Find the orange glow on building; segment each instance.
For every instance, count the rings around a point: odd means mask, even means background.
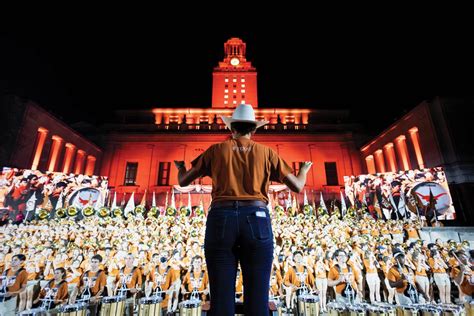
[[[52,144],[50,157],[48,167],[48,172],[52,172],[56,171],[57,161],[58,163],[58,157],[62,146],[63,140],[62,138],[56,135],[55,135],[51,137],[53,142]]]
[[[386,172],[384,158],[383,153],[381,149],[378,150],[374,152],[376,153],[374,153],[377,170],[377,172],[381,173],[385,173]]]
[[[76,155],[76,159],[75,163],[74,172],[75,174],[79,174],[83,173],[83,170],[85,158],[86,153],[82,150],[78,150]]]
[[[388,168],[390,172],[396,172],[397,170],[396,156],[395,155],[394,147],[393,143],[389,143],[384,146],[384,151],[388,166]]]
[[[370,174],[374,174],[376,173],[376,169],[373,155],[370,155],[365,158],[368,172]]]
[[[95,165],[96,161],[96,158],[93,156],[89,155],[88,157],[87,155],[87,162],[85,170],[85,174],[90,176],[94,174]]]
[[[66,149],[65,152],[63,163],[63,167],[62,172],[65,173],[69,173],[71,169],[71,165],[73,160],[73,158],[76,148],[76,146],[70,143],[66,143],[65,146]]]
[[[408,152],[406,142],[406,137],[403,135],[401,135],[397,137],[395,141],[399,157],[402,164],[402,170],[410,170],[411,168]]]
[[[223,61],[219,62],[218,66],[214,68],[213,75],[212,102],[212,108],[233,108],[242,103],[251,104],[254,108],[258,108],[257,87],[257,72],[250,62],[246,60],[246,45],[240,38],[230,38],[224,45],[224,51],[225,55]]]
[[[41,157],[46,138],[47,138],[48,130],[44,128],[40,127],[38,129],[36,149],[35,150],[31,168],[33,170],[37,170]]]
[[[419,138],[418,129],[417,127],[414,127],[409,130],[410,137],[412,141],[414,148],[417,161],[418,165],[419,168],[422,169],[424,168],[424,163],[422,154],[420,146]]]

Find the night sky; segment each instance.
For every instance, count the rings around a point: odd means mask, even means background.
[[[207,29],[194,24],[185,27],[147,22],[97,25],[64,17],[60,23],[19,23],[11,25],[0,34],[0,90],[32,99],[70,124],[81,120],[97,125],[111,119],[110,112],[115,109],[150,109],[154,107],[211,107],[212,70],[223,57],[223,43],[231,37],[239,37],[247,43],[247,57],[258,70],[259,107],[293,107],[331,109],[349,108],[353,120],[368,126],[370,133],[377,133],[422,101],[438,95],[449,96],[462,96],[473,95],[473,50],[467,37],[468,27],[459,22],[450,22],[449,27],[437,21],[422,21],[416,25],[368,23],[340,25],[335,21],[331,24],[282,25],[265,27],[258,31],[235,23],[231,28],[221,24]]]

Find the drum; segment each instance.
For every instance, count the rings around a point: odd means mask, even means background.
[[[162,300],[163,300],[161,296],[155,296],[151,297],[144,297],[139,300],[139,303],[138,316],[161,316],[161,304]]]
[[[333,302],[331,302],[327,304],[328,314],[330,316],[347,316],[347,311],[345,305],[339,303]]]
[[[470,301],[472,302],[468,302],[464,303],[465,311],[466,316],[474,316],[474,301]]]
[[[270,300],[268,306],[272,316],[282,316],[283,314],[283,303],[277,300]]]
[[[100,311],[100,315],[120,316],[124,315],[125,309],[126,296],[111,296],[107,297],[103,297],[102,300],[102,305]]]
[[[417,306],[415,305],[397,305],[396,309],[397,311],[397,316],[418,316],[419,310]]]
[[[442,311],[437,305],[427,304],[417,304],[417,306],[420,312],[420,316],[441,316]]]
[[[201,301],[197,300],[187,300],[180,303],[179,306],[180,311],[179,315],[182,316],[201,316],[202,309],[201,305]]]
[[[31,309],[18,313],[18,315],[27,316],[46,316],[47,314],[46,310],[42,308],[33,308],[35,309]]]
[[[467,311],[465,310],[464,306],[460,305],[450,304],[440,304],[436,306],[441,310],[441,312],[442,316],[465,316]]]
[[[376,303],[375,305],[371,305],[368,309],[369,312],[368,312],[370,316],[382,315],[389,316],[396,316],[396,309],[393,305],[386,303]]]
[[[297,297],[298,315],[299,316],[318,316],[319,314],[319,297],[315,295],[308,294],[304,294]]]
[[[364,316],[367,314],[367,310],[365,306],[360,304],[350,304],[346,306],[347,310],[347,315],[352,316]]]
[[[76,304],[64,305],[57,308],[58,313],[56,314],[59,316],[86,316],[87,312],[87,306],[89,306],[85,303],[78,303]]]

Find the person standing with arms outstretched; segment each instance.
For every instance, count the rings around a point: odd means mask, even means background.
[[[210,316],[234,316],[235,300],[235,282],[238,260],[242,268],[244,288],[244,302],[245,316],[259,316],[268,314],[269,285],[273,254],[273,235],[268,208],[268,189],[271,180],[286,184],[294,192],[301,192],[306,182],[306,176],[313,162],[303,162],[298,175],[294,176],[290,167],[273,149],[250,140],[256,129],[268,123],[267,121],[256,121],[254,111],[251,105],[241,104],[234,111],[232,117],[220,117],[232,133],[232,137],[224,142],[212,145],[203,153],[191,162],[192,168],[187,171],[184,161],[174,161],[178,171],[178,181],[180,186],[187,186],[199,177],[208,176],[212,178],[212,201],[207,220],[205,238],[205,251],[210,287]]]

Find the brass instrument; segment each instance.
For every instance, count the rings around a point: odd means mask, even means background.
[[[156,206],[152,206],[154,207],[151,207],[147,215],[149,217],[157,217],[158,213],[158,208]]]
[[[38,219],[43,220],[48,218],[49,217],[49,213],[50,213],[47,209],[41,208],[43,209],[38,210],[36,216],[37,214]]]
[[[140,205],[139,205],[135,207],[134,211],[134,215],[141,215],[143,216],[146,210],[144,206]]]
[[[59,218],[65,218],[67,215],[67,209],[65,208],[60,208],[56,210],[56,216]]]
[[[397,263],[398,268],[401,276],[404,276],[405,280],[408,282],[408,292],[412,301],[412,303],[418,303],[419,301],[419,294],[417,290],[416,286],[412,281],[412,280],[409,275],[406,275],[403,271],[403,269],[399,261],[395,258],[395,260]]]
[[[92,206],[88,206],[82,209],[82,215],[85,217],[89,217],[94,215],[95,214],[95,210]]]
[[[110,215],[110,212],[108,208],[106,207],[101,207],[98,212],[99,217],[100,217],[104,218]]]
[[[123,212],[121,208],[117,207],[118,208],[114,208],[112,211],[112,215],[115,217],[121,217],[123,216]]]
[[[67,210],[67,214],[69,217],[73,217],[77,215],[78,214],[78,210],[77,207],[73,206],[69,206]]]

